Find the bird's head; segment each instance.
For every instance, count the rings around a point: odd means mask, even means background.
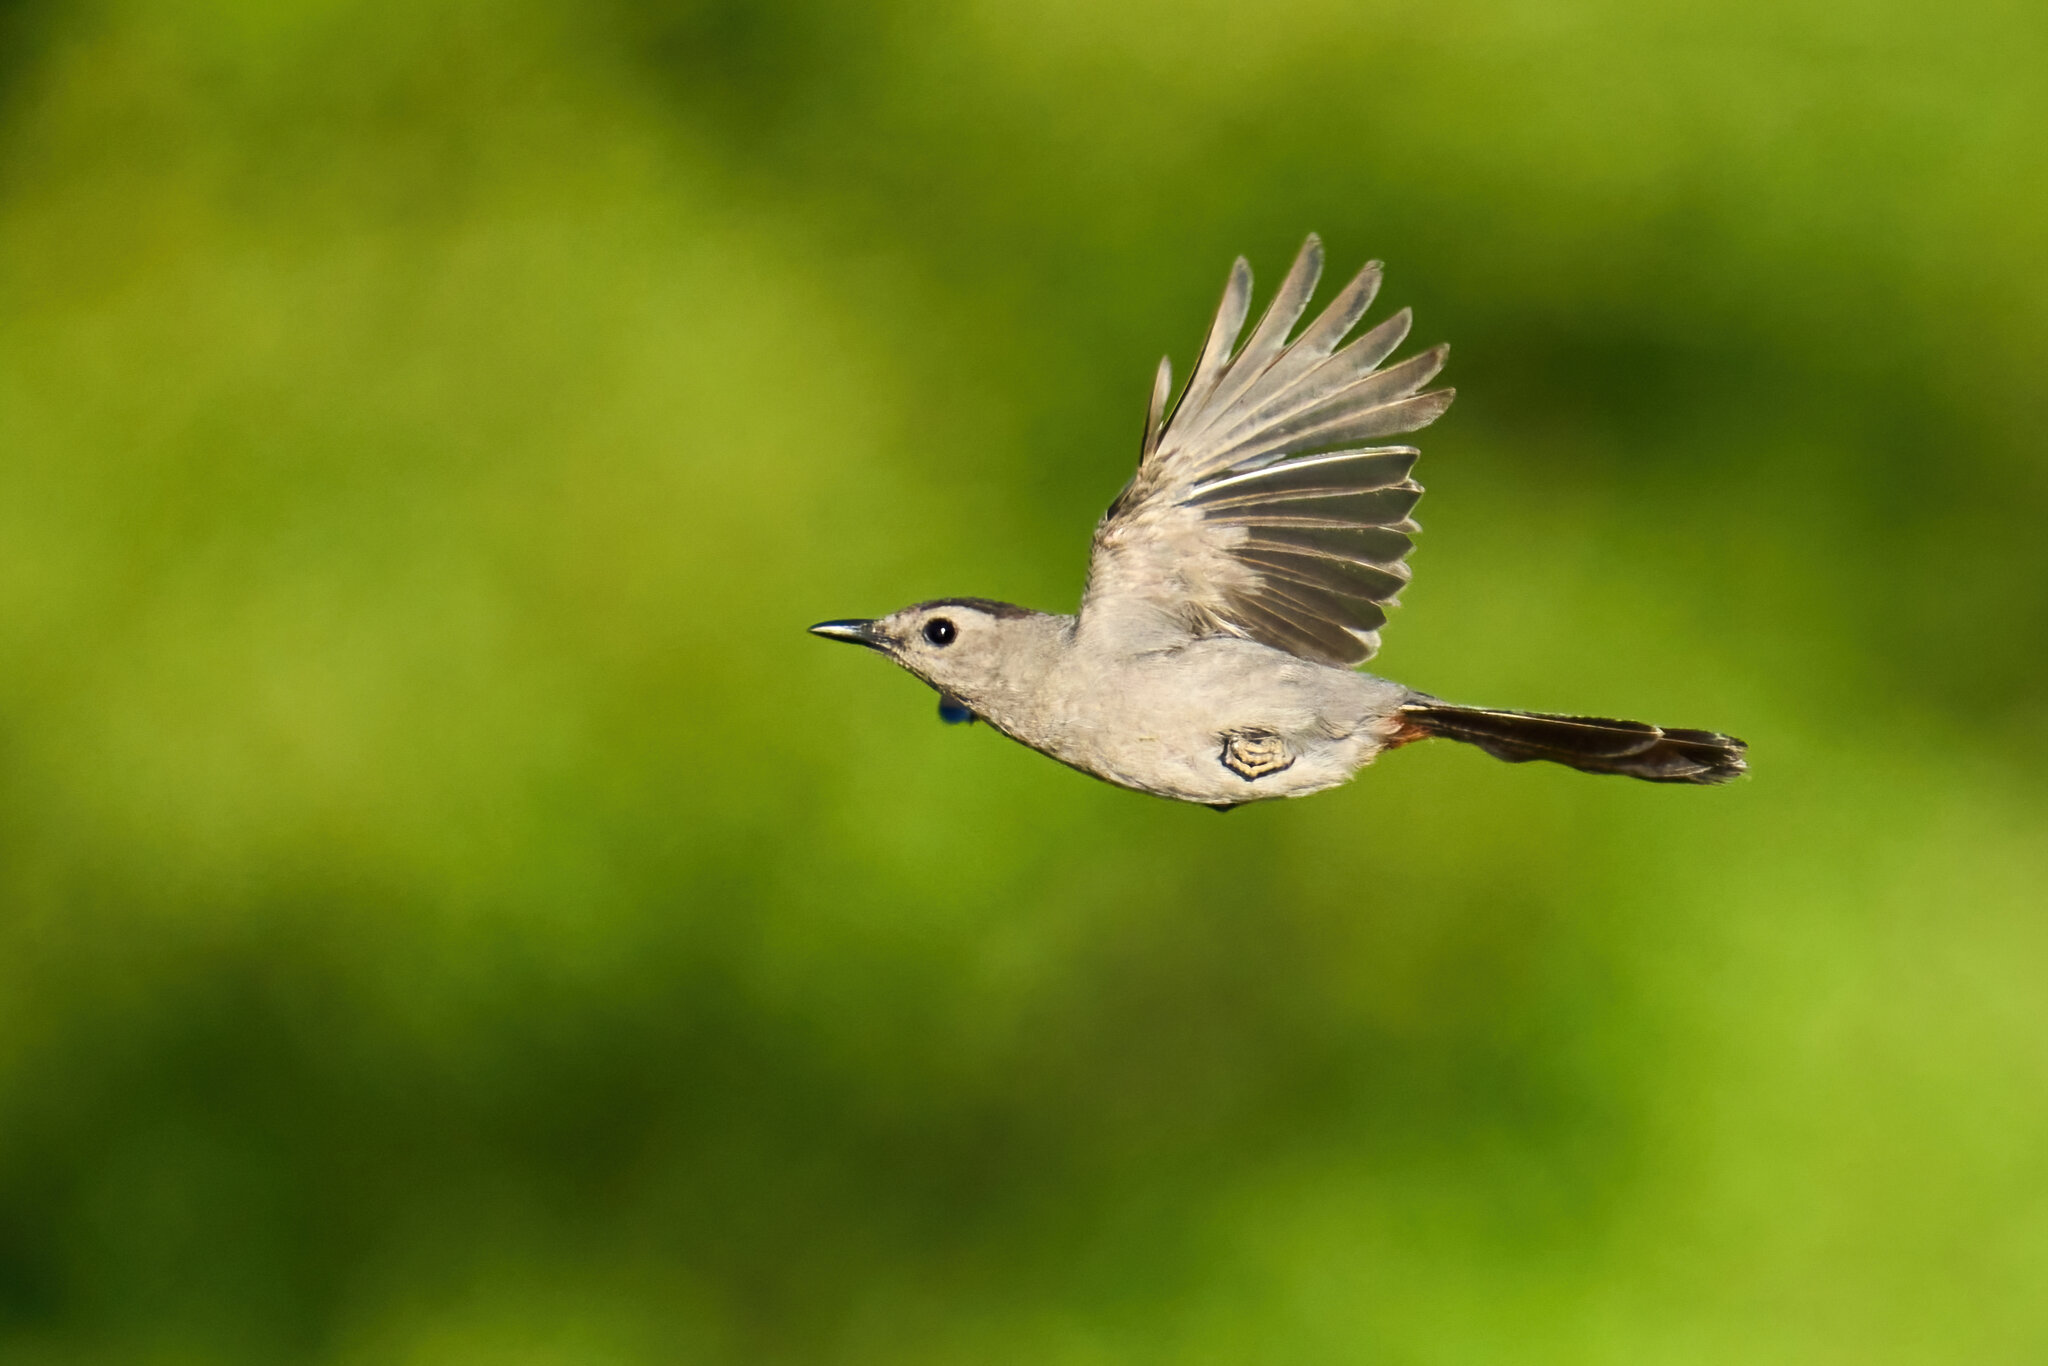
[[[1064,620],[1009,604],[976,598],[953,598],[915,604],[880,618],[825,621],[809,628],[813,634],[875,649],[942,693],[975,708],[1028,681],[1050,642],[1049,625]]]

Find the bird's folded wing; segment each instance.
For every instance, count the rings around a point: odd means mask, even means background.
[[[1097,528],[1081,615],[1084,629],[1092,616],[1151,611],[1197,634],[1234,634],[1330,665],[1353,666],[1374,654],[1386,610],[1410,575],[1405,562],[1416,526],[1408,516],[1423,490],[1409,475],[1419,452],[1413,447],[1362,444],[1426,426],[1450,405],[1452,389],[1418,392],[1440,370],[1447,348],[1441,346],[1379,369],[1406,336],[1411,318],[1405,309],[1339,347],[1371,302],[1381,278],[1378,263],[1370,264],[1290,343],[1322,269],[1322,245],[1311,235],[1249,339],[1236,348],[1248,313],[1252,274],[1243,258],[1236,262],[1201,357],[1169,417],[1170,367],[1162,359],[1147,419],[1139,469]]]

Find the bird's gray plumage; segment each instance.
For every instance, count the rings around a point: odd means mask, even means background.
[[[814,633],[875,647],[940,691],[948,720],[971,714],[1016,740],[1096,777],[1157,795],[1222,807],[1338,786],[1384,749],[1436,734],[1465,741],[1511,761],[1536,758],[1667,782],[1717,783],[1744,771],[1741,742],[1707,731],[1668,731],[1641,723],[1458,707],[1351,668],[1377,651],[1379,631],[1410,573],[1417,448],[1370,443],[1428,426],[1451,404],[1452,389],[1424,390],[1446,359],[1443,345],[1388,366],[1411,326],[1405,308],[1343,345],[1376,296],[1382,272],[1372,262],[1292,339],[1322,271],[1322,244],[1311,235],[1251,335],[1238,344],[1250,311],[1251,269],[1239,258],[1187,385],[1170,409],[1171,365],[1158,368],[1136,472],[1097,527],[1079,614],[1046,614],[984,599],[956,598],[916,604],[880,619],[820,623]]]

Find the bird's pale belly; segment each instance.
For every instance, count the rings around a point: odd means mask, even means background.
[[[1149,667],[1134,665],[1118,671],[1114,687],[1080,687],[1061,724],[1043,737],[1017,737],[1055,758],[1112,783],[1163,796],[1214,806],[1304,795],[1341,784],[1375,756],[1385,743],[1385,718],[1405,690],[1370,676],[1313,665],[1234,641],[1229,651],[1177,656]]]

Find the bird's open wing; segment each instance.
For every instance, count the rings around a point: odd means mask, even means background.
[[[1236,262],[1194,373],[1169,416],[1170,366],[1162,359],[1148,414],[1139,469],[1096,529],[1081,619],[1151,612],[1198,634],[1237,634],[1321,663],[1349,667],[1373,655],[1387,607],[1409,577],[1410,512],[1423,491],[1410,475],[1417,448],[1361,444],[1428,425],[1450,405],[1454,390],[1417,391],[1439,372],[1448,349],[1441,346],[1380,369],[1409,332],[1410,314],[1405,309],[1339,347],[1369,306],[1380,282],[1379,263],[1370,264],[1290,343],[1322,270],[1322,244],[1311,235],[1249,339],[1236,347],[1250,307],[1251,272],[1242,257]]]

